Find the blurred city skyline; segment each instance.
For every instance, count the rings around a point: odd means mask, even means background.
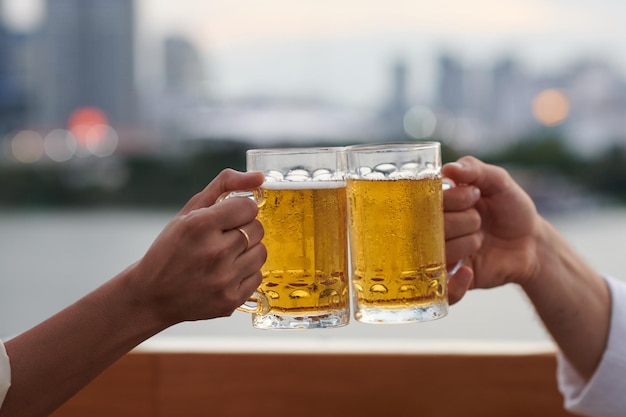
[[[436,76],[436,57],[443,51],[457,56],[470,66],[487,67],[504,57],[515,56],[532,73],[557,73],[584,57],[600,59],[614,65],[618,71],[626,71],[626,53],[619,53],[626,48],[621,41],[626,34],[622,19],[626,12],[626,4],[616,0],[605,0],[594,2],[555,0],[494,0],[419,2],[403,0],[345,0],[330,2],[296,2],[285,0],[270,0],[259,3],[254,0],[178,0],[135,0],[137,56],[153,64],[159,57],[160,41],[168,36],[182,36],[194,44],[208,69],[207,80],[214,95],[224,98],[258,95],[300,96],[323,95],[325,99],[347,105],[375,107],[387,96],[387,67],[379,64],[402,57],[413,70],[408,92],[429,101],[435,93],[433,86]],[[45,15],[45,0],[0,0],[10,27],[23,30],[34,30]],[[138,63],[139,79],[156,79],[160,75]],[[276,68],[276,61],[284,64],[279,72]]]
[[[1,0],[0,16],[11,33],[18,32],[11,45],[28,48],[30,36],[38,39],[32,52],[6,56],[30,55],[21,62],[4,64],[4,71],[29,86],[26,125],[15,127],[55,131],[69,128],[67,120],[82,107],[103,107],[106,114],[94,118],[116,124],[116,135],[128,135],[134,123],[171,141],[175,139],[242,139],[261,144],[306,141],[345,141],[436,137],[469,149],[490,145],[496,147],[535,133],[543,127],[557,126],[579,150],[600,149],[625,138],[626,87],[620,34],[625,30],[619,18],[626,9],[619,1],[607,0],[594,3],[558,0],[512,1],[479,0],[471,3],[451,0],[421,4],[409,1],[386,1],[292,2],[273,0],[261,3],[252,1],[128,0],[101,3],[84,0]],[[79,91],[65,88],[69,82],[87,87]]]

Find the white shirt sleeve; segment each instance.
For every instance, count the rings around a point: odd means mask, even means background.
[[[562,355],[558,354],[558,378],[559,388],[564,396],[566,409],[579,414],[596,417],[623,417],[626,413],[626,283],[608,277],[606,278],[611,294],[611,321],[607,346],[597,370],[589,381],[585,382]]]
[[[10,385],[11,379],[11,375],[9,359],[6,352],[4,345],[0,339],[0,409]]]

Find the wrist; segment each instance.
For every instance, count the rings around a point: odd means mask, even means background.
[[[537,220],[533,229],[531,240],[532,241],[527,271],[523,278],[518,282],[525,291],[531,290],[538,285],[543,285],[542,280],[551,275],[550,270],[556,267],[558,254],[555,250],[557,246],[555,242],[555,231],[552,225],[541,216],[537,215]]]
[[[174,324],[167,322],[159,310],[157,303],[152,301],[145,296],[146,292],[143,283],[141,270],[137,262],[124,270],[108,283],[113,287],[110,293],[112,297],[118,298],[118,301],[113,300],[111,304],[119,306],[122,311],[118,313],[120,317],[126,317],[127,322],[140,339],[144,339],[157,333]],[[130,337],[136,336],[129,333]]]
[[[534,306],[540,318],[564,355],[585,379],[590,378],[597,366],[607,343],[608,329],[610,318],[610,294],[605,280],[574,250],[554,227],[544,220],[537,247],[537,272],[533,277],[522,284],[522,288]]]

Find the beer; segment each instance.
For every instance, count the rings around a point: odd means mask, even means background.
[[[345,172],[345,156],[343,147],[252,149],[246,152],[247,170],[264,172],[265,180],[261,188],[261,198],[254,192],[259,209],[257,217],[265,229],[263,241],[268,253],[266,262],[261,269],[262,281],[258,289],[239,310],[252,313],[252,326],[261,329],[319,329],[345,326],[349,321],[349,279],[347,265],[347,210]]]
[[[444,248],[442,193],[442,180],[440,174],[424,178],[413,178],[372,180],[360,178],[348,179],[347,186],[350,213],[349,222],[353,288],[357,309],[401,310],[427,307],[432,304],[441,303],[447,309],[446,266]],[[357,320],[360,314],[357,310]]]
[[[263,279],[259,289],[268,298],[271,308],[271,313],[299,315],[320,314],[349,309],[349,295],[347,263],[346,185],[344,181],[313,181],[291,181],[267,182],[262,186],[264,201],[259,209],[258,218],[265,230],[263,241],[268,253],[267,261],[262,268]]]

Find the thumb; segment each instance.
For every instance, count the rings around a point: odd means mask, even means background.
[[[471,184],[477,181],[480,175],[480,167],[485,164],[476,158],[471,156],[465,156],[458,159],[457,161],[448,163],[443,166],[442,171],[443,175],[453,181],[457,184]]]
[[[464,156],[456,161],[445,165],[442,169],[443,174],[458,184],[473,185],[479,188],[482,196],[487,197],[510,192],[512,188],[518,188],[516,184],[505,169],[499,166],[488,164],[472,156]]]

